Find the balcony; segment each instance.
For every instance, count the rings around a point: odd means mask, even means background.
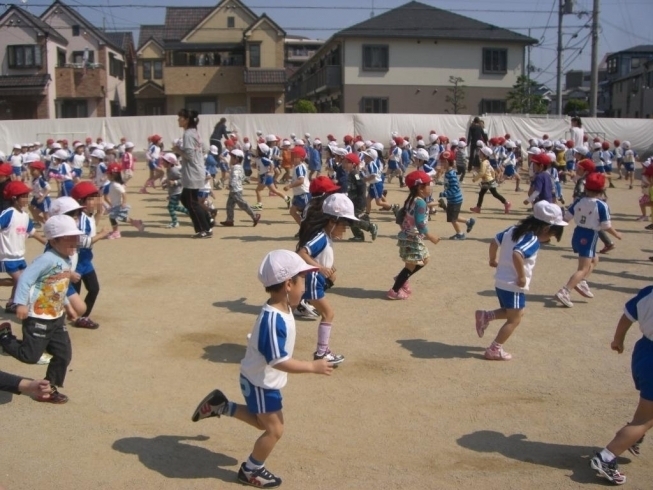
[[[101,65],[93,64],[84,68],[80,65],[67,65],[64,67],[55,67],[56,98],[104,98],[107,81],[106,70]]]
[[[341,66],[331,65],[322,68],[304,80],[295,82],[293,86],[288,90],[287,97],[288,102],[314,95],[316,95],[328,89],[341,89],[342,83]]]
[[[245,66],[164,66],[164,83],[166,95],[207,95],[240,93],[245,92],[244,74]]]

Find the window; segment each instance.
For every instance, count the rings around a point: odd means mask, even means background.
[[[64,67],[66,64],[66,51],[59,48],[57,48],[57,66],[60,67]]]
[[[150,80],[152,77],[152,62],[150,61],[143,61],[142,65],[143,75],[143,79],[146,80]]]
[[[607,70],[608,74],[612,74],[617,73],[617,58],[610,58],[607,63]]]
[[[80,36],[80,26],[78,25],[73,25],[72,28],[72,36],[76,37]]]
[[[362,113],[388,113],[388,98],[362,98]]]
[[[635,58],[631,59],[631,70],[634,70],[640,67],[641,63],[641,59],[639,58]]]
[[[61,106],[61,112],[60,114],[62,118],[84,118],[88,117],[88,109],[86,100],[64,100]]]
[[[12,45],[7,46],[8,68],[37,68],[42,66],[42,62],[41,47],[37,45]]]
[[[84,63],[84,55],[85,51],[73,51],[72,54],[72,61],[74,64],[78,64],[80,65]],[[88,60],[86,61],[90,64],[94,64],[94,51],[90,51],[87,51],[88,55]]]
[[[118,78],[121,80],[124,78],[124,62],[116,58],[113,53],[109,53],[109,75]]]
[[[481,114],[488,113],[506,113],[506,101],[502,100],[482,99],[481,104]]]
[[[198,112],[198,114],[217,114],[217,104],[215,98],[185,98],[185,107],[190,110],[194,110]]]
[[[170,59],[171,61],[171,66],[244,66],[244,52],[192,52],[174,51]]]
[[[363,45],[363,70],[370,71],[387,71],[389,68],[389,49],[387,45]]]
[[[227,18],[227,27],[230,28],[234,28],[235,26],[235,17],[231,16]]]
[[[483,48],[483,73],[490,74],[503,74],[507,73],[507,49],[497,49]]]
[[[163,79],[163,62],[161,61],[154,61],[153,64],[154,71],[153,78],[159,80]]]
[[[249,66],[252,68],[261,68],[261,45],[258,43],[254,44],[249,44]]]

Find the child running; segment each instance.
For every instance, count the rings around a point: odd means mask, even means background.
[[[647,286],[625,304],[624,312],[619,320],[610,348],[620,354],[624,352],[624,340],[629,329],[634,322],[638,322],[643,336],[635,345],[632,356],[631,369],[635,387],[639,392],[639,402],[631,421],[621,428],[609,444],[592,458],[590,462],[590,467],[598,472],[598,476],[606,479],[614,484],[620,485],[626,483],[626,476],[620,472],[616,459],[627,450],[637,457],[640,453],[640,445],[643,441],[645,433],[653,427],[653,286]]]
[[[40,225],[44,224],[49,216],[51,201],[50,194],[50,185],[44,177],[46,168],[44,162],[38,161],[30,164],[29,169],[30,175],[32,179],[32,199],[30,203],[30,209],[34,223]]]
[[[512,355],[504,351],[503,346],[520,323],[525,309],[525,293],[528,291],[540,244],[549,242],[554,236],[560,242],[564,228],[567,224],[563,219],[560,207],[546,201],[540,201],[533,206],[533,215],[521,221],[517,224],[496,235],[489,248],[489,266],[495,268],[495,286],[500,308],[493,311],[477,310],[475,314],[477,335],[482,338],[490,322],[494,320],[505,320],[495,339],[485,352],[485,358],[489,360],[511,360]]]
[[[221,225],[229,227],[234,226],[234,211],[236,205],[248,214],[252,220],[253,226],[257,225],[261,218],[261,215],[253,212],[251,207],[244,199],[242,195],[243,189],[244,172],[243,167],[243,163],[245,156],[244,152],[239,149],[234,149],[230,151],[231,170],[229,173],[230,180],[229,185],[229,194],[226,205],[226,213],[227,217],[226,221],[219,222]]]
[[[290,208],[291,202],[291,198],[278,191],[274,183],[275,168],[273,162],[270,158],[271,149],[266,143],[259,143],[257,148],[259,157],[258,161],[259,183],[255,190],[257,199],[256,205],[252,206],[252,210],[262,210],[263,207],[261,195],[261,191],[267,187],[269,190],[270,195],[281,197],[285,201],[288,208]]]
[[[304,162],[307,154],[305,148],[298,146],[291,149],[291,155],[293,168],[292,175],[292,182],[284,187],[284,191],[288,191],[292,189],[293,195],[292,204],[290,208],[290,214],[297,224],[300,225],[302,212],[306,207],[310,199],[309,187],[310,183],[307,168]]]
[[[574,307],[571,298],[571,293],[574,289],[587,299],[594,297],[586,281],[599,261],[595,251],[599,231],[603,230],[621,240],[621,234],[612,227],[610,219],[609,209],[606,203],[599,199],[605,188],[605,175],[595,172],[587,176],[585,183],[585,196],[575,201],[568,209],[566,215],[567,219],[573,218],[576,224],[572,239],[572,246],[574,253],[578,254],[578,269],[570,278],[566,285],[561,288],[554,296],[566,307]]]
[[[452,224],[455,234],[449,238],[455,240],[462,240],[466,239],[466,234],[461,231],[460,224],[466,224],[466,233],[470,233],[476,222],[474,218],[469,218],[468,220],[460,219],[459,216],[463,201],[463,196],[458,177],[455,159],[447,160],[448,168],[445,174],[444,181],[444,191],[440,195],[441,198],[446,198],[446,206],[447,222]]]
[[[298,305],[304,291],[304,276],[319,269],[307,264],[295,253],[284,250],[277,250],[269,253],[264,259],[259,269],[258,277],[270,297],[258,317],[248,340],[245,356],[240,365],[240,386],[246,405],[233,403],[219,390],[212,391],[199,404],[192,416],[194,422],[210,417],[226,416],[235,418],[263,432],[257,440],[247,461],[242,463],[236,479],[241,483],[262,488],[278,488],[283,481],[265,468],[265,463],[283,434],[284,424],[281,389],[285,387],[288,373],[298,374],[307,373],[330,375],[334,366],[323,358],[312,361],[300,361],[293,358],[296,329],[291,307]]]
[[[122,181],[120,164],[115,163],[108,166],[107,170],[107,174],[109,181],[109,186],[103,198],[109,207],[109,217],[113,232],[106,236],[109,239],[117,239],[122,237],[118,228],[118,222],[126,222],[135,227],[139,232],[143,232],[145,228],[142,220],[129,218],[129,212],[131,208],[127,203],[126,196],[126,191]]]
[[[503,196],[498,193],[497,189],[496,175],[492,167],[488,158],[493,155],[493,151],[490,147],[484,146],[479,151],[481,159],[480,168],[478,173],[474,172],[472,181],[475,182],[481,179],[481,189],[479,193],[477,205],[469,209],[475,213],[480,213],[485,195],[488,191],[498,200],[504,205],[504,213],[509,214],[511,207],[511,203],[506,200]]]
[[[431,193],[431,177],[423,171],[413,171],[406,176],[405,182],[409,189],[409,195],[404,204],[403,208],[397,212],[397,221],[402,226],[398,238],[399,254],[405,265],[396,277],[393,287],[387,292],[387,298],[391,300],[405,300],[413,293],[407,280],[428,264],[429,256],[429,251],[422,241],[426,238],[434,244],[438,244],[440,239],[437,235],[430,233],[427,226],[428,216],[428,209],[426,200]]]

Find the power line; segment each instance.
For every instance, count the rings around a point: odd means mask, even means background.
[[[619,26],[608,21],[602,18],[602,22],[619,31],[630,35],[635,38],[636,38],[649,42],[653,42],[651,38],[647,38],[630,32],[629,31],[624,29]]]
[[[555,7],[558,1],[559,0],[553,0],[553,1],[550,13],[546,23],[547,26],[549,26],[552,18]],[[540,38],[540,42],[541,44],[544,40],[545,36],[545,32],[543,32],[542,37]]]

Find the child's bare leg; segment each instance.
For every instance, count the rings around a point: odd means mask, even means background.
[[[282,411],[256,415],[260,424],[263,428],[264,432],[257,440],[254,445],[251,456],[256,460],[262,462],[266,461],[283,434],[284,426],[284,420]]]
[[[593,258],[581,257],[579,259],[577,271],[571,276],[566,286],[567,290],[571,291],[583,280],[588,276],[594,266],[592,266]]]
[[[623,453],[629,448],[638,442],[653,425],[653,401],[640,398],[638,406],[631,422],[618,431],[614,438],[605,448],[617,456]]]
[[[510,337],[520,323],[523,313],[523,309],[501,309],[499,310],[495,310],[495,319],[506,319],[506,321],[497,334],[494,342],[498,344],[504,344]],[[501,316],[497,316],[497,312],[502,312]]]
[[[20,271],[14,272],[9,274],[13,282],[10,297],[8,301],[8,303],[13,303],[14,299],[15,292],[17,285],[18,280],[22,273],[22,271],[18,270]]]

